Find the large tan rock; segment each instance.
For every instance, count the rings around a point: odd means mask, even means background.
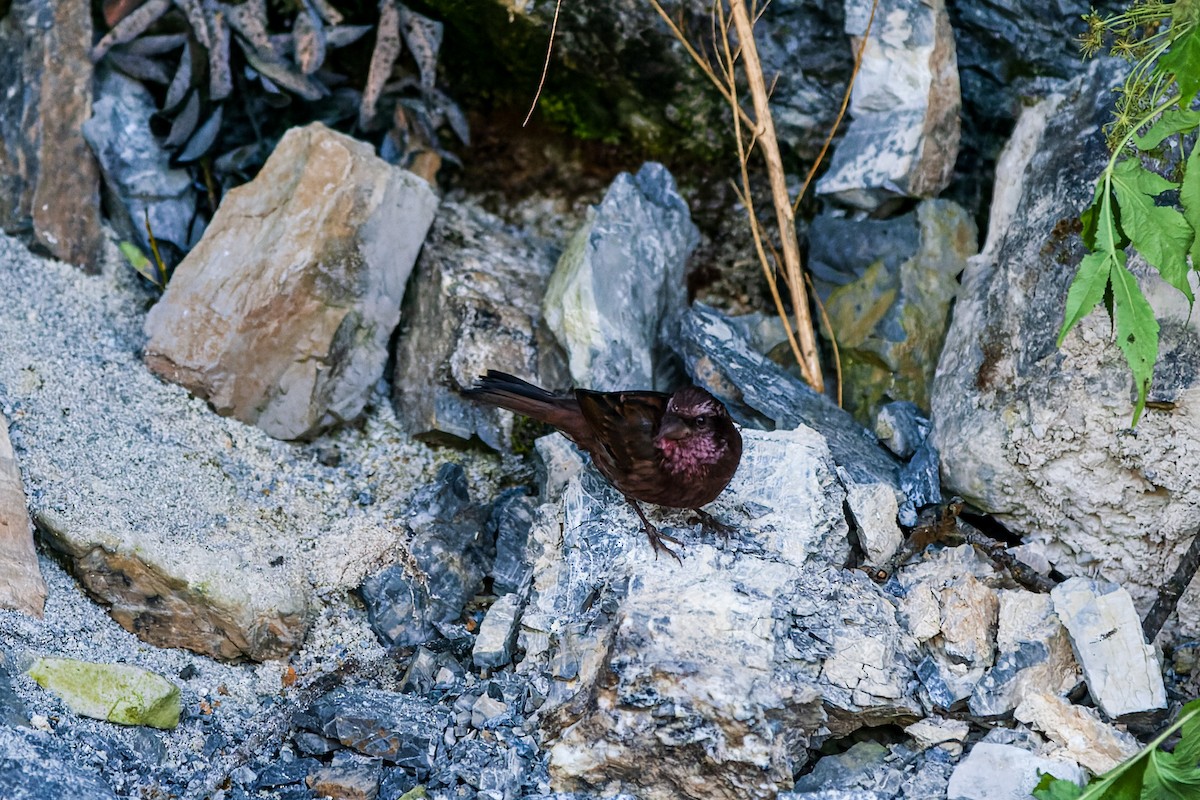
[[[337,423],[357,417],[386,364],[388,340],[398,321],[405,285],[439,201],[428,183],[376,157],[369,145],[315,124],[288,131],[253,182],[228,193],[201,241],[180,264],[163,297],[147,316],[145,360],[150,369],[209,401],[218,412],[255,425],[281,440],[308,438]]]
[[[26,504],[22,480],[8,433],[8,421],[0,413],[0,607],[20,610],[38,617],[42,617],[47,590],[38,565],[32,534],[32,527]]]

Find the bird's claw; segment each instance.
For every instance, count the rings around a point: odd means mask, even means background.
[[[647,525],[646,531],[657,561],[659,552],[663,552],[676,559],[682,567],[682,560],[680,556],[676,551],[671,549],[665,542],[670,542],[681,547],[685,546],[681,540],[671,535],[663,533],[652,525]]]
[[[736,530],[734,527],[721,522],[707,512],[701,509],[693,509],[697,516],[692,522],[699,522],[704,530],[719,534],[727,541]]]

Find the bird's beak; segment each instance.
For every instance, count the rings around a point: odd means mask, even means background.
[[[669,440],[676,441],[684,439],[690,435],[690,429],[682,420],[672,417],[663,420],[656,438],[660,440]]]

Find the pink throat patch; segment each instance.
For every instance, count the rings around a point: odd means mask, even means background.
[[[707,474],[712,465],[718,462],[726,450],[726,446],[707,436],[691,436],[682,440],[659,439],[655,443],[656,448],[660,451],[663,465],[672,473],[693,477],[701,477]]]

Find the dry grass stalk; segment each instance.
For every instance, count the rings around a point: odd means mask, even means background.
[[[764,271],[776,310],[784,322],[789,344],[807,382],[819,393],[825,389],[806,292],[812,286],[801,266],[795,226],[795,213],[844,116],[876,11],[877,1],[873,2],[866,30],[857,50],[850,82],[831,130],[797,197],[793,201],[787,192],[786,179],[769,105],[770,96],[754,41],[753,26],[758,16],[741,0],[728,0],[728,14],[724,0],[715,0],[713,8],[713,43],[720,65],[720,74],[688,40],[679,24],[668,15],[657,0],[649,2],[731,107],[740,169],[740,186],[735,186],[738,197],[747,210],[757,256]],[[753,205],[749,176],[749,156],[757,144],[765,159],[777,221],[782,254],[767,242]],[[738,94],[735,66],[741,59],[754,111],[753,117],[742,107]],[[787,313],[776,275],[777,266],[783,265],[782,275],[795,316],[794,322]],[[837,345],[831,329],[830,336],[837,360]],[[829,322],[817,301],[825,325],[829,329]],[[736,35],[737,47],[730,40],[731,28]],[[838,363],[839,404],[840,400],[840,367]]]

